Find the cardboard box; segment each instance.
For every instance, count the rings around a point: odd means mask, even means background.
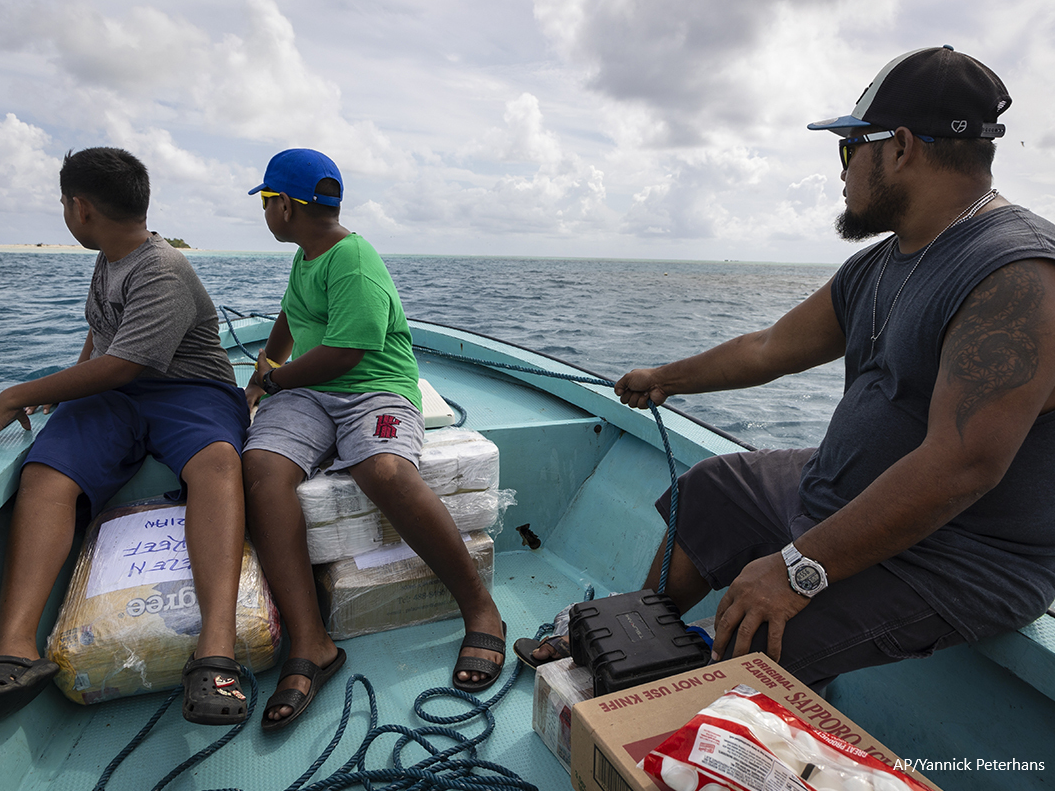
[[[570,756],[571,712],[575,704],[593,697],[593,678],[588,668],[576,666],[571,657],[539,665],[535,675],[532,725],[534,730],[566,770],[570,772]]]
[[[452,595],[429,567],[403,544],[399,544],[380,551],[315,567],[315,575],[320,604],[329,633],[337,641],[361,635],[459,616],[459,610]],[[485,531],[463,535],[468,552],[488,590],[492,590],[494,562],[493,540]],[[402,554],[402,558],[387,563],[383,553]]]
[[[891,767],[898,756],[763,654],[756,653],[575,704],[572,713],[571,752],[571,784],[576,791],[660,791],[659,787],[637,765],[648,752],[664,741],[702,709],[738,684],[748,685],[776,701],[813,726],[843,739]],[[910,771],[911,776],[932,789],[940,790],[917,772]]]

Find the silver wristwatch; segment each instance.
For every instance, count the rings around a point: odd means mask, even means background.
[[[824,568],[819,562],[803,556],[792,542],[782,549],[781,553],[787,567],[789,585],[796,593],[811,598],[825,589],[828,584],[827,576]]]

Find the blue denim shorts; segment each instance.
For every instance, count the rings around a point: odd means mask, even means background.
[[[167,466],[179,477],[186,463],[201,450],[216,442],[227,442],[241,453],[249,418],[244,392],[240,388],[213,380],[138,379],[119,388],[60,404],[36,439],[24,463],[40,463],[56,469],[74,481],[89,499],[93,518],[139,469],[148,453]]]
[[[801,471],[814,449],[797,450],[770,450],[715,456],[698,463],[679,479],[679,508],[676,541],[714,591],[727,587],[750,561],[779,551],[818,522],[806,514],[798,495]],[[786,624],[779,663],[802,682],[819,690],[843,672],[926,655],[966,640],[909,585],[880,564],[832,584]],[[750,650],[766,652],[768,635],[765,624],[756,633]],[[669,490],[655,503],[665,523],[669,516],[670,496]]]
[[[351,467],[374,455],[385,453],[397,455],[418,466],[424,438],[424,420],[418,409],[403,396],[385,392],[359,393],[320,392],[306,388],[292,388],[262,400],[249,431],[244,450],[267,450],[284,456],[300,466],[308,476],[314,474],[322,463],[337,455],[327,472],[334,472]]]

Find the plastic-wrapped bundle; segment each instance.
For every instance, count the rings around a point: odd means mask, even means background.
[[[201,622],[184,536],[185,507],[154,503],[121,507],[104,512],[89,526],[64,602],[48,641],[47,656],[61,667],[55,681],[66,696],[82,705],[127,696],[169,689],[180,684],[182,668],[196,646]],[[245,542],[236,610],[236,659],[258,673],[274,665],[280,640],[279,617],[252,546]]]
[[[696,715],[693,719],[646,756],[641,766],[647,773],[673,791],[723,791],[727,789],[761,791],[776,788],[803,791],[926,791],[926,787],[909,776],[886,765],[859,749],[804,722],[780,704],[744,685],[739,685]]]
[[[314,565],[355,557],[400,541],[400,537],[386,517],[378,509],[369,512],[335,520],[327,524],[310,527],[306,533],[310,561]],[[439,498],[451,515],[459,532],[466,533],[486,530],[495,535],[505,508],[516,503],[513,490],[487,490],[443,495]]]
[[[451,514],[458,529],[464,533],[487,529],[495,536],[500,529],[500,518],[505,509],[515,502],[513,490],[498,490],[498,448],[478,432],[449,428],[426,432],[420,465],[421,477],[440,498]],[[330,475],[321,473],[301,484],[296,490],[305,516],[309,554],[312,564],[321,564],[358,556],[399,540],[392,526],[363,493],[349,473],[341,472]]]
[[[575,704],[593,697],[593,676],[588,668],[575,665],[571,657],[539,665],[535,673],[532,728],[570,774],[571,710]]]
[[[497,488],[499,484],[499,454],[497,446],[477,432],[458,428],[447,428],[440,430],[426,432],[420,462],[420,472],[425,482],[437,494],[446,495],[458,492],[480,491]]]
[[[452,595],[427,565],[401,543],[372,553],[319,566],[315,571],[321,606],[328,630],[334,639],[339,640],[405,626],[456,617],[459,611]],[[467,550],[488,590],[492,589],[494,561],[493,539],[482,531],[467,535]]]
[[[382,523],[383,517],[379,511],[374,510],[368,513],[337,519],[325,524],[310,526],[306,533],[310,561],[313,565],[332,562],[345,558],[357,556],[380,548],[386,543],[398,540],[398,534],[385,540],[385,534]]]
[[[377,511],[376,507],[360,489],[350,474],[345,472],[331,475],[320,472],[314,477],[301,483],[296,489],[309,529],[330,524],[337,520],[353,518]]]
[[[419,468],[423,480],[436,494],[445,495],[498,488],[499,460],[497,446],[477,432],[461,429],[447,428],[426,432]],[[336,519],[365,513],[376,509],[348,473],[329,475],[321,472],[299,486],[297,491],[308,527],[323,525]]]

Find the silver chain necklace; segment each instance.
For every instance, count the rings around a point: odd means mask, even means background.
[[[902,291],[909,280],[920,264],[932,245],[947,231],[954,226],[971,218],[998,195],[998,191],[994,188],[985,193],[965,209],[926,246],[898,289],[892,302],[882,326],[876,331],[878,293],[885,271],[892,258],[893,251],[896,241],[891,245],[876,282],[873,300],[871,344],[871,352],[874,356],[875,343],[882,334],[888,323]]]

